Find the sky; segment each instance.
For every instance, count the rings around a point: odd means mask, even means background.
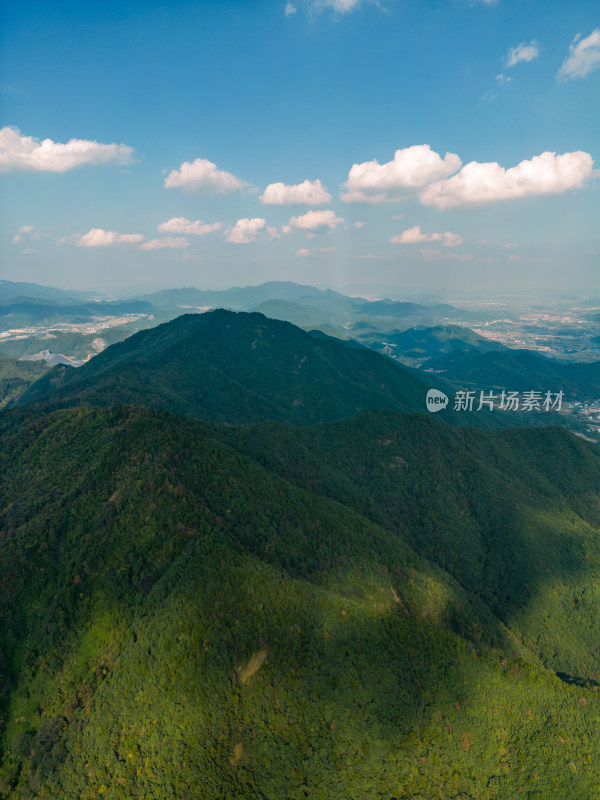
[[[594,0],[344,0],[222,0],[218,2],[35,2],[4,0],[0,25],[0,278],[71,288],[123,293],[180,286],[216,289],[282,279],[369,296],[409,297],[419,293],[447,295],[534,292],[600,296],[600,8]]]

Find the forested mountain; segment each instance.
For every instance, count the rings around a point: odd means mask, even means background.
[[[142,404],[186,415],[234,423],[252,423],[271,419],[298,424],[305,424],[348,416],[369,408],[386,408],[407,412],[424,410],[427,387],[422,381],[388,359],[366,348],[351,347],[332,338],[315,337],[286,322],[269,319],[258,313],[237,313],[221,310],[199,315],[183,315],[169,323],[141,332],[107,349],[78,370],[58,366],[21,398],[23,402],[46,400],[56,403],[86,402],[106,406],[117,402]],[[453,420],[457,412],[447,409],[439,413]]]
[[[1,796],[8,798],[216,798],[481,797],[588,798],[599,791],[600,705],[596,682],[599,676],[600,462],[596,449],[560,430],[492,433],[453,429],[432,418],[380,411],[303,430],[274,424],[235,429],[122,406],[113,410],[75,408],[44,415],[39,409],[13,409],[0,416],[2,532],[0,538],[1,631],[3,712]]]
[[[417,326],[409,328],[403,331],[389,334],[385,338],[385,344],[393,349],[393,355],[400,355],[410,358],[423,360],[440,356],[458,351],[483,352],[508,349],[503,345],[491,339],[481,336],[471,329],[457,325],[439,325],[430,327]]]
[[[44,362],[36,361],[28,361],[24,362],[0,356],[0,408],[4,408],[12,403],[25,392],[28,387],[39,379],[49,369]]]
[[[575,400],[600,397],[600,362],[584,363],[558,361],[528,350],[511,350],[507,349],[501,352],[455,352],[427,360],[422,365],[423,369],[431,369],[440,373],[450,381],[459,382],[463,385],[474,385],[491,387],[504,387],[508,390],[523,391],[533,390],[540,391],[563,389],[568,399]]]
[[[0,413],[0,797],[8,800],[113,798],[251,800],[362,798],[438,800],[444,798],[579,800],[600,794],[600,455],[597,448],[558,428],[492,431],[450,426],[437,415],[422,414],[426,387],[415,374],[370,350],[252,313],[217,312],[183,316],[109,347],[78,370],[57,366],[30,387],[21,404]]]

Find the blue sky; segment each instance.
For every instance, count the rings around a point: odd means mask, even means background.
[[[190,285],[214,289],[280,279],[379,295],[401,296],[419,292],[474,293],[566,290],[582,294],[597,294],[600,253],[599,197],[600,13],[597,2],[502,0],[316,0],[161,4],[149,3],[4,3],[2,24],[0,149],[2,278],[78,288],[125,289]]]

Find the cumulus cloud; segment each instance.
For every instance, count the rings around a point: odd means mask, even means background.
[[[306,257],[310,256],[311,251],[307,248],[301,248],[296,252],[296,256],[299,257]]]
[[[320,180],[311,181],[306,180],[300,184],[294,185],[286,185],[280,182],[268,185],[260,199],[263,204],[284,206],[291,205],[319,205],[331,202],[332,197],[322,185]]]
[[[315,0],[314,4],[316,8],[331,8],[335,11],[341,13],[347,13],[353,10],[359,6],[362,0]]]
[[[214,163],[206,159],[198,158],[191,162],[183,162],[179,169],[172,170],[165,180],[164,184],[166,188],[179,188],[186,192],[229,194],[248,186],[246,182],[228,172],[218,169]]]
[[[390,239],[390,243],[395,244],[413,244],[427,242],[433,242],[440,241],[444,246],[451,247],[461,245],[463,241],[460,235],[447,231],[443,233],[424,234],[418,225],[404,231],[400,236],[395,236]]]
[[[144,241],[144,236],[140,234],[122,234],[97,228],[93,228],[86,234],[77,238],[77,245],[81,247],[101,247],[112,246],[125,243],[132,244],[138,244]]]
[[[288,2],[287,1],[285,8],[285,14],[286,16],[290,16],[296,14],[297,9],[296,8],[292,3]]]
[[[165,238],[146,241],[141,244],[139,249],[145,251],[167,249],[181,249],[189,247],[189,241],[184,237],[165,237]]]
[[[206,224],[199,220],[191,221],[185,218],[182,217],[178,218],[172,218],[167,221],[160,224],[157,229],[159,233],[185,234],[202,236],[219,230],[223,227],[223,223],[218,223]]]
[[[345,202],[363,202],[375,204],[397,200],[397,190],[420,188],[433,181],[441,179],[457,171],[462,165],[460,158],[453,153],[446,153],[444,159],[427,145],[416,145],[397,150],[392,161],[380,165],[377,160],[354,164],[350,170],[341,198]]]
[[[327,230],[333,230],[337,225],[345,223],[343,218],[337,217],[332,210],[322,210],[316,211],[312,210],[303,215],[292,217],[289,221],[288,225],[283,228],[284,232],[288,232],[293,228],[307,232],[309,234],[316,234],[325,232]]]
[[[357,229],[361,229],[366,226],[367,223],[363,221],[357,221],[354,223],[354,227]]]
[[[0,129],[0,171],[5,172],[23,170],[62,173],[84,165],[93,164],[131,164],[134,159],[134,148],[121,144],[100,144],[95,141],[72,139],[65,143],[57,143],[50,139],[39,140],[29,136],[25,136],[15,127],[6,126]]]
[[[247,244],[255,241],[259,234],[265,227],[266,223],[265,219],[259,218],[244,218],[238,220],[233,227],[226,232],[226,238],[228,242],[238,244]]]
[[[25,225],[20,228],[17,234],[14,235],[12,241],[15,245],[20,242],[25,238],[39,239],[40,237],[36,231],[34,226],[30,225]]]
[[[503,200],[558,193],[581,187],[592,174],[593,160],[590,154],[580,151],[558,155],[547,151],[506,170],[495,162],[482,163],[471,162],[463,167],[457,174],[445,180],[435,182],[425,187],[419,196],[422,204],[444,209],[465,205],[481,204]]]
[[[581,34],[577,34],[570,45],[569,50],[569,54],[565,59],[557,75],[558,81],[566,81],[578,78],[584,78],[591,72],[600,67],[600,28],[595,28],[588,37],[582,39]]]
[[[535,40],[533,40],[528,44],[524,42],[515,47],[509,49],[506,58],[506,66],[511,67],[521,62],[530,62],[539,56],[539,43]]]
[[[41,252],[37,249],[29,247],[28,247],[21,251],[25,254],[37,254]]]

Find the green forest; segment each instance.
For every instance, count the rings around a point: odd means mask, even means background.
[[[559,427],[481,429],[416,412],[423,388],[412,374],[375,353],[321,340],[253,314],[207,315],[176,320],[112,346],[78,370],[51,369],[0,417],[0,797],[12,800],[118,798],[172,800],[320,798],[534,800],[589,800],[600,796],[600,462],[598,448]],[[214,325],[231,327],[230,335],[216,340]],[[169,408],[176,380],[180,403]]]

